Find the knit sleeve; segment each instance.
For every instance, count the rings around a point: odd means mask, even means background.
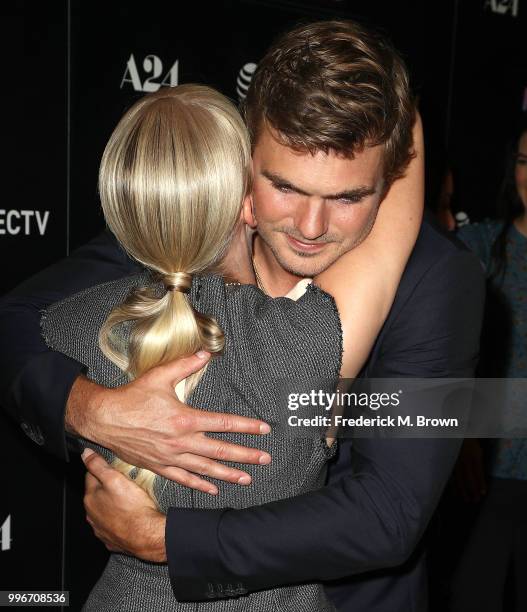
[[[199,310],[215,317],[225,333],[226,341],[223,356],[218,364],[224,377],[228,378],[230,386],[236,388],[254,406],[266,405],[280,413],[283,396],[291,392],[303,393],[315,388],[325,390],[333,389],[341,368],[342,352],[342,329],[334,298],[313,284],[308,285],[304,294],[295,301],[286,297],[270,298],[254,286],[244,285],[229,293],[222,281],[217,278],[207,281],[199,301]]]

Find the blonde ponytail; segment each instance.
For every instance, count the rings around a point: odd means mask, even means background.
[[[106,222],[128,254],[154,272],[159,282],[133,291],[125,302],[114,308],[100,331],[99,340],[102,352],[132,379],[165,362],[203,349],[215,354],[220,353],[224,345],[223,333],[215,320],[195,311],[187,296],[194,274],[209,270],[218,263],[227,249],[239,219],[242,201],[249,188],[250,174],[250,147],[246,130],[236,109],[226,98],[211,88],[197,85],[183,85],[146,95],[126,113],[111,136],[103,155],[99,176],[99,189]],[[135,481],[154,497],[155,473],[142,468],[137,470]],[[137,468],[117,458],[113,465],[128,476]],[[186,380],[185,395],[189,394],[203,372],[199,372]],[[126,347],[118,331],[123,323],[131,323]]]

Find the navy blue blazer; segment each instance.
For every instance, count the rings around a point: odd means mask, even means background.
[[[339,459],[332,467],[327,487],[309,494],[243,510],[200,510],[170,509],[167,520],[166,543],[172,587],[178,600],[202,600],[231,591],[230,585],[240,585],[250,591],[305,581],[330,581],[327,587],[339,610],[352,612],[426,610],[426,585],[423,550],[420,541],[457,457],[460,440],[429,439],[360,439],[340,441]],[[479,261],[456,241],[425,221],[402,279],[394,303],[362,374],[372,377],[471,377],[476,366],[484,299],[484,278]],[[64,410],[70,387],[83,366],[61,354],[49,351],[40,336],[40,309],[87,287],[138,272],[136,268],[106,231],[68,258],[43,271],[0,300],[0,403],[21,425],[28,437],[61,458],[68,459],[68,437],[64,431]]]

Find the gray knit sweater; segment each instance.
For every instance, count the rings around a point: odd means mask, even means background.
[[[334,302],[330,296],[313,286],[296,302],[286,298],[270,299],[254,286],[227,287],[218,276],[196,276],[189,297],[197,310],[216,318],[226,335],[225,353],[213,360],[187,402],[206,410],[223,410],[264,420],[272,426],[272,434],[259,437],[237,434],[214,434],[219,438],[243,445],[256,446],[270,453],[273,459],[269,466],[238,466],[252,474],[252,484],[247,487],[215,480],[220,494],[212,496],[195,491],[159,477],[155,480],[155,492],[162,512],[172,506],[188,508],[242,508],[298,495],[320,487],[324,484],[326,463],[334,452],[320,436],[298,437],[285,425],[288,411],[283,390],[294,381],[294,391],[307,391],[320,381],[335,381],[340,369],[342,346],[340,322]],[[322,612],[334,610],[320,584],[306,584],[263,591],[224,600],[196,603],[177,602],[171,589],[167,565],[149,563],[123,554],[111,554],[105,570],[92,590],[83,610],[98,612],[166,611],[255,612]],[[49,346],[85,364],[89,378],[110,388],[127,382],[121,371],[104,356],[98,346],[98,331],[112,308],[123,300],[133,287],[151,284],[149,274],[144,274],[97,286],[51,306],[44,315],[42,323],[43,333]],[[110,451],[86,440],[81,441],[103,455],[109,462],[114,458]],[[123,325],[122,337],[126,343],[126,329]],[[322,529],[323,525],[314,525],[312,529]]]

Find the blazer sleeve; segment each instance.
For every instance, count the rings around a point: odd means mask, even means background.
[[[204,576],[225,588],[230,585],[249,591],[308,581],[331,580],[375,569],[399,565],[409,557],[426,527],[449,476],[458,452],[460,439],[355,439],[352,445],[342,445],[341,452],[350,452],[353,469],[347,469],[329,485],[312,493],[247,509],[209,510],[169,509],[166,526],[166,547],[172,586],[177,600],[204,600],[210,588]],[[461,250],[451,249],[434,263],[418,282],[386,334],[381,355],[367,375],[373,377],[467,377],[472,375],[477,360],[484,296],[484,281],[480,264],[474,256]]]
[[[74,445],[74,439],[64,433],[64,415],[67,399],[73,382],[83,370],[83,366],[78,362],[62,354],[49,349],[42,338],[40,326],[41,312],[51,304],[91,286],[132,274],[138,269],[119,247],[112,235],[107,230],[64,259],[37,274],[0,299],[0,404],[33,441],[60,458],[68,461],[68,444]]]

